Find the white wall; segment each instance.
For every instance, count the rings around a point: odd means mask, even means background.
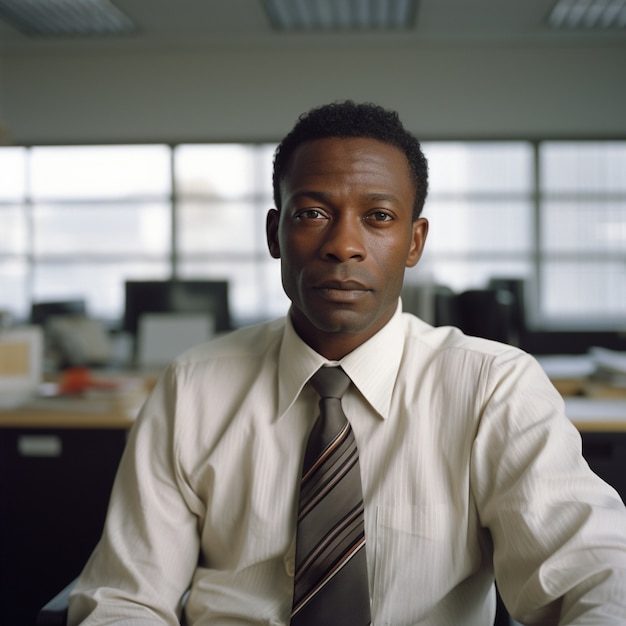
[[[16,143],[148,141],[275,140],[290,128],[298,114],[316,104],[344,97],[375,101],[399,110],[407,126],[424,138],[466,137],[591,136],[626,137],[626,40],[621,43],[574,45],[468,44],[460,45],[425,44],[378,48],[315,49],[302,47],[291,49],[226,47],[193,51],[106,53],[4,54],[2,61],[3,88],[0,94],[5,120]]]

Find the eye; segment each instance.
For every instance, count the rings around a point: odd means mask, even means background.
[[[367,218],[377,222],[387,222],[392,220],[393,216],[387,212],[382,210],[378,210],[369,214]]]
[[[318,209],[312,208],[308,208],[310,209],[305,209],[297,213],[296,219],[301,220],[313,220],[322,219],[326,216]]]

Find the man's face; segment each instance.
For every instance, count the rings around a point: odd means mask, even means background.
[[[282,203],[281,211],[270,210],[267,220],[268,245],[272,256],[280,258],[283,287],[292,304],[291,315],[294,327],[302,339],[327,358],[339,359],[368,339],[387,323],[395,311],[402,286],[405,268],[415,265],[420,258],[428,228],[426,219],[412,220],[415,191],[406,155],[394,146],[370,138],[327,138],[304,143],[295,152],[280,188]]]

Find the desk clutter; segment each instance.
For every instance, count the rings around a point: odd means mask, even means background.
[[[63,413],[104,414],[133,419],[137,414],[155,380],[155,376],[143,375],[118,371],[93,371],[85,366],[68,367],[55,374],[49,374],[44,371],[44,358],[45,350],[43,329],[36,325],[2,329],[0,333],[0,411],[47,411]]]
[[[37,326],[28,326],[24,327],[0,329],[0,409],[12,408],[21,404],[31,396],[41,380],[43,364],[43,334],[41,328]]]
[[[605,348],[593,347],[585,355],[556,355],[542,356],[536,357],[546,373],[563,397],[581,397],[601,399],[626,399],[626,352],[611,350]]]
[[[229,301],[229,285],[227,280],[129,280],[125,282],[124,316],[118,321],[97,319],[89,315],[86,301],[81,298],[55,301],[33,302],[28,323],[17,326],[11,315],[0,312],[0,411],[22,410],[135,416],[150,387],[150,381],[177,356],[186,350],[232,328]]]
[[[143,376],[135,373],[95,373],[85,366],[65,369],[56,380],[41,383],[34,394],[20,407],[25,410],[50,411],[91,414],[102,414],[117,415],[132,419],[136,417],[150,390],[156,381],[154,377]]]

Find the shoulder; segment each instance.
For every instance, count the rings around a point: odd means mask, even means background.
[[[491,340],[464,334],[459,328],[449,326],[434,327],[410,314],[403,314],[405,334],[405,359],[419,362],[432,371],[438,371],[444,380],[455,382],[468,379],[485,383],[490,379],[492,385],[503,378],[515,378],[528,374],[534,377],[545,378],[542,368],[533,357],[517,347]]]
[[[217,362],[223,362],[263,358],[277,350],[283,335],[285,321],[284,318],[244,328],[220,336],[192,348],[184,352],[173,361],[173,367],[180,368],[191,366],[200,366]]]
[[[284,328],[284,319],[275,321],[241,329],[201,344],[182,353],[162,372],[144,407],[142,421],[163,418],[171,427],[180,429],[184,423],[187,429],[203,425],[217,424],[236,412],[237,408],[245,398],[252,395],[255,389],[272,389],[276,375],[278,356]]]
[[[510,356],[521,356],[525,354],[522,350],[513,346],[499,342],[464,334],[459,328],[451,326],[434,327],[411,314],[403,313],[406,344],[419,346],[423,350],[427,350],[436,353],[444,353],[448,351],[454,351],[471,353],[486,358],[498,357],[506,354]]]
[[[243,388],[252,385],[254,380],[271,375],[275,371],[284,330],[284,318],[274,321],[240,329],[198,345],[184,352],[171,363],[162,376],[164,384],[179,393],[183,390],[204,394],[211,391],[232,392],[236,393]]]

